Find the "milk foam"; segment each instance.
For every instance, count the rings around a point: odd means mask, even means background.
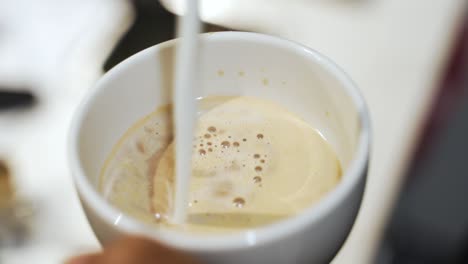
[[[166,220],[173,211],[174,193],[174,149],[171,136],[170,113],[165,109],[156,112],[132,127],[115,148],[102,172],[101,190],[106,190],[107,199],[126,213],[149,223],[198,232],[227,232],[271,223],[298,213],[313,204],[339,182],[341,175],[340,165],[332,149],[314,128],[282,107],[271,102],[249,97],[214,97],[202,99],[201,106],[206,110],[200,115],[192,147],[193,151],[188,224],[182,227],[172,226]]]

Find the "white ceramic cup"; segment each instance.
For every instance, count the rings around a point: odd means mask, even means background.
[[[130,217],[121,214],[119,210],[106,202],[97,189],[99,173],[104,161],[114,145],[131,125],[160,106],[171,102],[171,94],[174,47],[176,39],[149,48],[127,59],[105,74],[92,90],[79,108],[73,121],[69,141],[69,158],[76,185],[84,210],[97,237],[104,245],[124,233],[141,234],[199,257],[206,263],[325,263],[330,261],[338,251],[351,229],[360,205],[366,179],[370,138],[368,113],[363,99],[355,85],[345,73],[330,60],[313,50],[289,41],[261,34],[238,32],[202,34],[203,59],[200,76],[201,84],[198,96],[219,95],[247,95],[271,100],[287,107],[319,130],[332,145],[341,161],[344,174],[341,182],[318,202],[298,215],[274,224],[229,235],[202,236],[149,227]]]

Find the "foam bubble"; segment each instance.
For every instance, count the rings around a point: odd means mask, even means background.
[[[240,197],[237,197],[233,199],[233,203],[235,207],[241,208],[244,207],[244,206],[246,202],[244,198]]]
[[[229,148],[230,146],[230,142],[228,141],[223,141],[221,144],[222,147],[225,148]]]
[[[154,216],[155,221],[159,223],[160,222],[164,220],[164,216],[163,215],[159,213],[155,213]]]

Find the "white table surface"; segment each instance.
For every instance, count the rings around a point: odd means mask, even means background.
[[[333,263],[370,263],[398,189],[423,121],[429,108],[463,13],[466,9],[466,0],[316,0],[312,1],[230,0],[206,0],[202,9],[205,20],[232,28],[257,31],[285,37],[305,44],[329,56],[346,70],[361,88],[370,108],[373,125],[374,138],[368,182],[361,210],[352,233]],[[98,248],[98,244],[80,208],[65,160],[65,137],[70,116],[85,87],[89,87],[99,74],[100,65],[131,17],[128,6],[119,1],[104,1],[91,8],[91,1],[81,1],[87,3],[86,7],[100,17],[89,15],[84,7],[82,15],[88,19],[77,25],[74,38],[67,39],[69,44],[80,40],[79,50],[74,49],[67,61],[75,61],[70,65],[49,64],[54,73],[37,79],[48,103],[31,114],[12,113],[0,116],[0,154],[8,159],[14,167],[18,189],[22,195],[35,200],[39,208],[32,240],[25,248],[1,251],[0,260],[6,263],[60,263],[67,255],[86,250]],[[0,80],[13,70],[0,61]],[[31,80],[40,67],[36,67],[18,79]],[[59,52],[54,52],[56,61],[60,61]],[[166,1],[175,12],[179,8]],[[38,65],[46,57],[38,56]],[[85,72],[80,68],[84,65],[90,66]],[[90,21],[99,22],[90,27]],[[78,5],[79,1],[69,1]],[[75,18],[80,15],[75,11]]]

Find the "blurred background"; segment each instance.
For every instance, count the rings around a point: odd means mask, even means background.
[[[299,42],[325,54],[338,63],[356,81],[368,103],[372,118],[374,135],[368,180],[361,210],[350,236],[332,263],[468,263],[468,171],[466,167],[468,156],[464,153],[468,146],[468,0],[300,0],[203,0],[201,9],[206,31],[243,30],[271,34]],[[2,0],[0,4],[0,263],[62,263],[67,257],[84,251],[100,249],[80,207],[66,162],[66,135],[71,115],[84,94],[92,87],[97,78],[124,59],[148,47],[173,38],[177,13],[181,14],[183,1],[169,0],[100,0]]]

